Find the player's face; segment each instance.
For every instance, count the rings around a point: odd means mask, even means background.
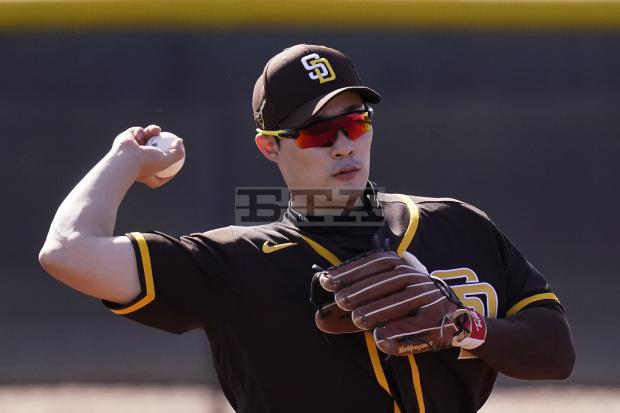
[[[337,141],[331,147],[315,147],[303,149],[299,148],[292,139],[282,139],[276,161],[290,190],[301,189],[325,189],[364,190],[369,175],[370,153],[373,132],[372,128],[356,140],[350,140],[342,130],[338,131]],[[344,92],[332,99],[319,113],[320,117],[331,118],[364,108],[363,100],[356,93],[350,92]]]

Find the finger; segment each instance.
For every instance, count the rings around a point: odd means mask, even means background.
[[[118,144],[120,143],[121,144],[129,142],[135,143],[137,141],[136,136],[140,133],[141,127],[135,126],[136,127],[131,127],[122,132],[115,138],[114,142]]]
[[[183,139],[179,138],[179,139],[174,141],[170,148],[170,152],[173,152],[178,154],[179,158],[175,160],[177,160],[184,156],[185,156],[185,152],[184,143]]]
[[[374,253],[351,262],[337,267],[333,270],[329,269],[324,272],[320,277],[320,282],[324,289],[335,292],[353,283],[382,272],[389,271],[402,263],[402,259],[395,253],[391,251],[384,251],[386,252]]]
[[[378,347],[386,353],[399,355],[412,350],[408,348],[412,343],[417,350],[423,349],[422,344],[426,344],[434,351],[450,347],[452,342],[452,338],[457,331],[457,326],[451,321],[444,322],[444,315],[440,315],[437,311],[434,311],[427,307],[414,316],[408,316],[390,322],[382,326],[378,327],[374,330],[375,339]]]
[[[171,147],[171,148],[164,152],[162,159],[163,169],[182,159],[185,155],[185,151],[183,143],[181,139],[175,141]]]
[[[128,130],[133,137],[135,141],[136,141],[141,145],[145,142],[144,138],[145,134],[145,130],[141,127],[133,127]]]
[[[371,302],[404,289],[409,285],[430,281],[427,275],[419,273],[412,268],[406,265],[399,265],[394,270],[381,273],[367,278],[342,289],[335,293],[335,300],[341,308],[350,311],[365,303]]]
[[[145,130],[143,139],[143,143],[140,144],[146,144],[147,141],[151,138],[155,136],[157,136],[161,134],[161,129],[159,126],[155,125],[150,125],[145,128]]]
[[[160,134],[161,132],[161,128],[157,125],[152,124],[148,126],[145,129],[148,134],[153,134],[150,136],[155,136]]]
[[[335,303],[331,303],[322,307],[321,310],[315,313],[315,323],[320,330],[327,333],[337,334],[357,332],[361,330],[353,324],[351,318],[351,313],[340,309]]]
[[[174,176],[163,178],[158,177],[154,175],[152,175],[141,182],[143,183],[150,188],[153,189],[157,188],[162,186],[171,180]]]
[[[181,160],[185,155],[185,151],[183,143],[181,139],[179,139],[174,142],[170,148],[164,151],[160,148],[147,145],[142,145],[142,150],[147,156],[152,168],[154,168],[155,172],[163,170],[177,161]]]
[[[437,289],[432,285],[419,285],[409,287],[399,293],[393,294],[387,297],[368,304],[352,311],[352,317],[354,324],[361,328],[368,329],[374,328],[376,325],[398,319],[417,312],[429,306],[440,304],[446,297]]]

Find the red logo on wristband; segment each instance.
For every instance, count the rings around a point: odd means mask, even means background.
[[[468,337],[478,340],[484,341],[486,334],[486,324],[482,318],[482,316],[475,311],[473,307],[468,307],[470,317],[467,318],[465,322],[465,328],[469,333]]]

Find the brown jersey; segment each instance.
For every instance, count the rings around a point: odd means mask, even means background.
[[[482,211],[457,200],[380,193],[376,197],[383,211],[381,222],[375,226],[335,226],[301,225],[303,218],[289,208],[280,221],[253,227],[232,226],[176,238],[159,232],[127,234],[135,247],[143,293],[131,303],[122,307],[105,301],[112,311],[144,324],[175,333],[202,327],[208,337],[218,378],[228,400],[238,412],[427,412],[448,413],[477,411],[488,398],[496,378],[496,371],[468,352],[457,348],[402,357],[388,357],[377,350],[370,334],[363,332],[325,336],[314,324],[314,308],[308,299],[314,263],[324,268],[374,248],[373,239],[388,240],[389,245],[401,255],[407,252],[414,254],[432,274],[445,280],[464,303],[487,317],[504,318],[530,306],[547,306],[562,310],[545,280]]]

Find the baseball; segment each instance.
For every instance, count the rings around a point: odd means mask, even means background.
[[[180,138],[174,134],[169,132],[161,132],[160,135],[151,137],[147,142],[146,145],[155,147],[163,151],[168,151],[171,147],[174,142]],[[159,178],[166,178],[174,176],[182,167],[185,161],[185,155],[184,157],[163,170],[156,173],[155,176]]]

